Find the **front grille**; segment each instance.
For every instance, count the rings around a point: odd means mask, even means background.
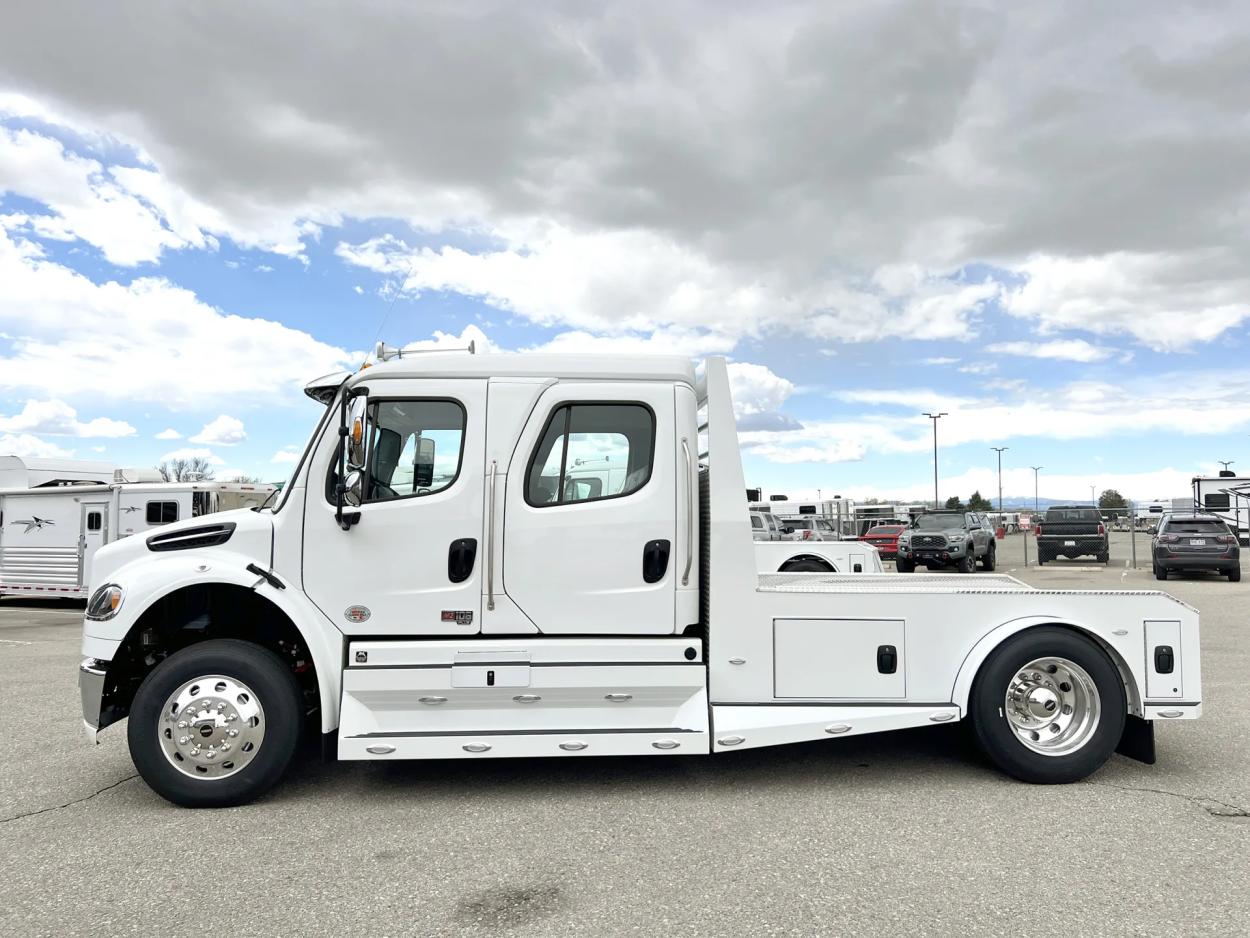
[[[946,537],[939,535],[918,535],[913,537],[912,542],[912,547],[926,549],[943,548],[947,546]]]

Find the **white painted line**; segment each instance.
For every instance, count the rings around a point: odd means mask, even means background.
[[[0,639],[0,644],[28,645],[34,644],[32,642],[26,641],[10,640]]]

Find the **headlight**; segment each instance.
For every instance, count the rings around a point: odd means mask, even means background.
[[[106,584],[95,591],[88,602],[85,615],[87,619],[99,621],[113,618],[119,610],[123,599],[123,588],[115,584]]]

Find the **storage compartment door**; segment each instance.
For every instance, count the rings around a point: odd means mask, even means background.
[[[906,697],[904,641],[906,624],[901,619],[775,619],[774,623],[775,657],[775,697],[782,698],[850,699],[854,700],[899,699]]]
[[[1146,695],[1148,699],[1180,699],[1183,695],[1180,621],[1148,620],[1145,624],[1146,684]]]

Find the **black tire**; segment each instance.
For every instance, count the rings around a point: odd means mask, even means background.
[[[828,573],[835,572],[829,564],[821,561],[806,558],[803,559],[787,561],[781,568],[779,572],[819,572]]]
[[[1160,581],[1166,581],[1168,578],[1168,571],[1165,567],[1155,564],[1154,569],[1155,578]]]
[[[1241,578],[1241,571],[1240,566],[1236,568],[1230,568],[1227,573],[1228,580],[1231,582],[1240,582]]]
[[[912,573],[915,569],[915,565],[913,561],[900,558],[895,561],[896,572],[901,573]]]
[[[1046,626],[1026,630],[1008,639],[993,652],[980,668],[968,702],[975,739],[985,754],[1000,770],[1022,781],[1037,784],[1060,784],[1080,781],[1099,769],[1114,752],[1125,728],[1127,705],[1123,684],[1118,670],[1101,648],[1083,635],[1062,627]],[[1044,755],[1027,748],[1016,735],[1004,714],[1004,696],[1013,676],[1029,662],[1044,657],[1065,658],[1083,668],[1096,686],[1100,700],[1100,716],[1090,738],[1074,752],[1058,755]]]
[[[159,664],[142,682],[132,704],[127,731],[130,754],[141,776],[154,791],[173,803],[185,807],[226,807],[250,802],[274,786],[282,777],[299,745],[303,721],[300,689],[293,674],[273,652],[251,643],[237,640],[211,640],[183,649]],[[253,690],[264,711],[264,737],[253,760],[231,776],[200,780],[176,769],[161,747],[157,728],[168,698],[187,682],[204,675],[220,675],[240,681]]]
[[[985,571],[992,572],[996,569],[996,546],[994,542],[991,542],[986,553],[982,559],[982,566]]]
[[[971,555],[966,554],[957,561],[956,566],[958,572],[966,574],[974,572],[974,560]]]
[[[1097,562],[1105,564],[1109,564],[1109,552],[1105,551],[1097,554]]]
[[[1037,556],[1037,562],[1038,566],[1042,566],[1047,562],[1045,553],[1039,545]]]

